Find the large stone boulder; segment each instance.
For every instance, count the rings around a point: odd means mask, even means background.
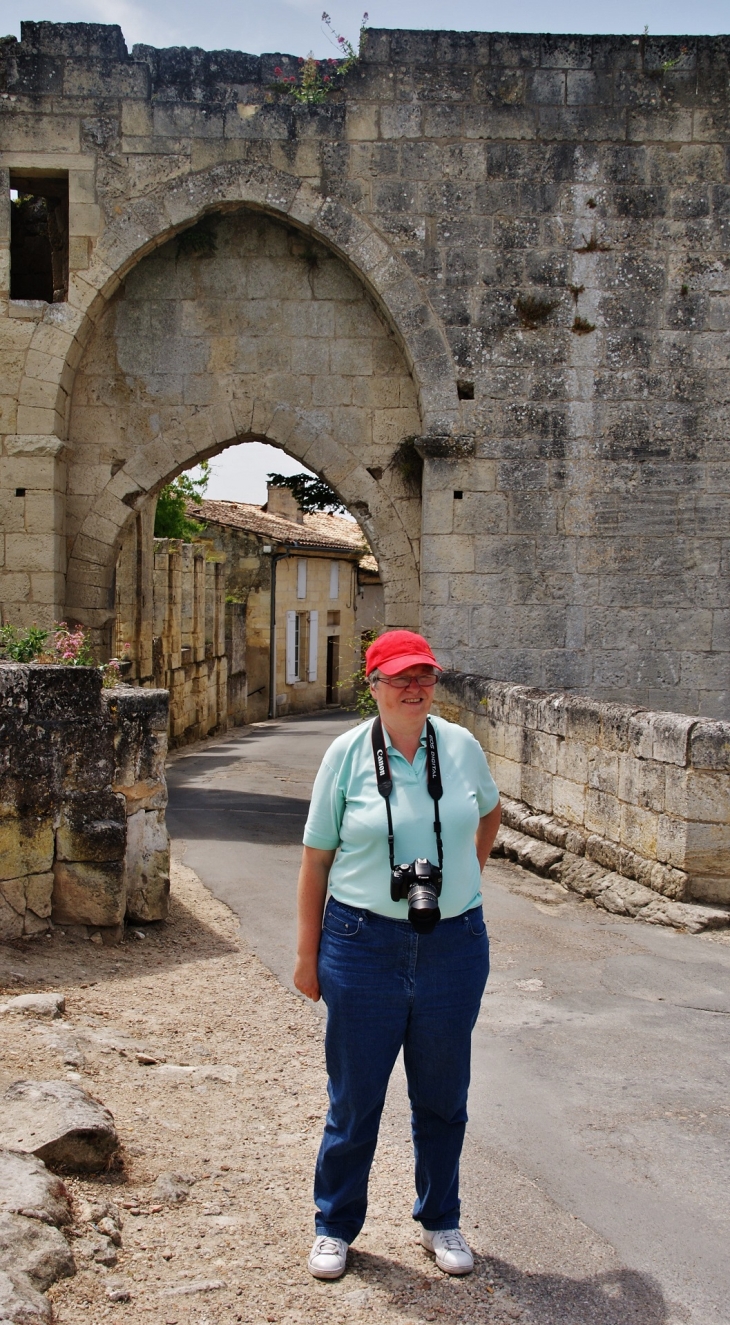
[[[0,1269],[7,1271],[22,1269],[37,1290],[44,1291],[59,1278],[72,1276],[75,1272],[75,1266],[71,1250],[62,1233],[56,1228],[34,1219],[0,1212]]]
[[[71,1212],[68,1193],[61,1179],[48,1171],[42,1161],[32,1155],[0,1150],[0,1212],[24,1216],[51,1225],[64,1225],[71,1222]]]
[[[31,1153],[54,1167],[73,1172],[98,1172],[106,1168],[119,1143],[112,1115],[103,1105],[77,1084],[63,1081],[19,1081],[9,1087],[0,1103],[0,1146],[23,1153]]]
[[[47,1299],[33,1287],[30,1279],[19,1270],[0,1270],[0,1325],[10,1322],[14,1325],[49,1325],[52,1320],[52,1308]]]
[[[72,1222],[68,1193],[61,1179],[47,1171],[43,1163],[33,1156],[0,1150],[0,1323],[11,1322],[15,1325],[45,1325],[52,1320],[51,1306],[42,1294],[56,1279],[76,1273],[72,1251],[58,1227]]]

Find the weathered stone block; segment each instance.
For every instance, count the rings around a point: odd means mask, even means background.
[[[711,769],[730,773],[730,722],[705,722],[699,721],[694,724],[690,734],[689,761],[693,767]]]
[[[25,892],[27,908],[36,916],[45,920],[51,916],[52,904],[52,893],[55,875],[51,872],[27,876],[25,883]]]
[[[618,757],[613,751],[605,751],[596,746],[589,750],[588,769],[588,786],[614,797],[618,797]]]
[[[637,806],[623,804],[621,808],[620,829],[620,841],[643,857],[651,859],[656,858],[658,831],[658,816]]]
[[[51,869],[53,860],[53,823],[49,820],[26,817],[0,817],[0,879],[18,879],[28,874],[45,872]]]
[[[169,842],[163,811],[150,811],[140,810],[127,817],[127,916],[130,921],[142,923],[164,919],[167,915],[170,885],[169,868]]]
[[[24,912],[20,912],[6,900],[5,896],[0,891],[0,942],[9,942],[19,938],[23,935]]]
[[[622,827],[621,806],[615,796],[592,788],[586,788],[585,797],[585,809],[584,824],[589,833],[596,834],[617,842],[621,841],[621,831]]]
[[[618,794],[620,800],[662,813],[665,807],[666,766],[652,761],[635,759],[633,755],[626,754],[619,756],[619,777]]]
[[[652,757],[659,761],[684,767],[688,761],[689,736],[696,720],[688,716],[670,713],[656,713],[651,715],[652,739]]]
[[[570,780],[557,775],[552,781],[553,812],[573,824],[583,825],[585,818],[585,786],[583,782]]]
[[[126,908],[126,871],[124,862],[90,863],[56,861],[54,865],[54,884],[52,898],[52,916],[55,924],[71,923],[106,927],[120,924],[124,919]]]
[[[523,759],[534,767],[551,774],[556,774],[559,744],[559,738],[543,731],[528,729],[525,734],[526,738],[524,748]]]
[[[724,824],[730,821],[730,781],[726,773],[707,769],[682,769],[668,765],[666,775],[666,806],[668,813],[692,822],[703,822]]]
[[[124,796],[107,791],[81,795],[65,803],[61,812],[60,824],[56,832],[56,858],[63,861],[119,861],[124,859],[126,842],[126,801]]]
[[[536,809],[552,813],[553,807],[553,775],[523,764],[521,783],[521,795],[528,805]]]

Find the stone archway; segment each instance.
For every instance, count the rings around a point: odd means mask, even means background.
[[[418,393],[403,349],[372,296],[330,246],[262,212],[240,207],[215,213],[206,223],[214,248],[198,250],[174,238],[139,261],[97,319],[75,376],[69,423],[67,614],[102,632],[111,619],[111,582],[117,550],[132,513],[174,475],[236,443],[257,439],[279,445],[327,480],[359,520],[381,564],[389,624],[418,624],[420,502],[394,458],[403,439],[422,430]]]

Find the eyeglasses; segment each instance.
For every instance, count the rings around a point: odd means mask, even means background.
[[[383,676],[375,676],[373,680],[390,686],[397,689],[403,690],[414,684],[417,686],[429,688],[434,686],[439,678],[435,675],[426,675],[428,676],[410,677],[397,676],[392,678],[387,678]]]

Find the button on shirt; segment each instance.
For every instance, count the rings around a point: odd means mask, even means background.
[[[393,918],[407,920],[407,901],[391,901],[386,807],[377,787],[372,746],[372,722],[368,721],[340,735],[327,750],[315,781],[303,842],[307,846],[337,852],[329,877],[329,891],[338,901]],[[443,885],[439,905],[443,918],[453,917],[481,904],[481,882],[474,838],[480,819],[494,809],[500,797],[480,745],[465,728],[433,716],[444,793],[439,803],[444,856]],[[392,745],[388,732],[384,730],[393,786],[390,799],[394,828],[396,865],[424,856],[436,865],[438,859],[434,822],[434,803],[427,790],[425,724],[412,766]]]

